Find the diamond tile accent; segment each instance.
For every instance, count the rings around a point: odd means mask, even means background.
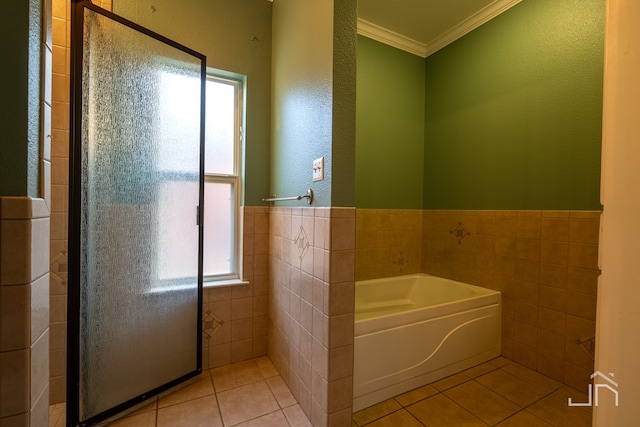
[[[294,242],[298,250],[300,260],[302,260],[306,254],[310,245],[304,229],[301,225],[299,232],[294,240]]]
[[[405,264],[406,266],[409,262],[409,261],[405,256],[403,252],[400,252],[399,254],[392,262],[398,269],[401,273],[403,271]]]
[[[459,222],[457,226],[453,229],[449,233],[457,240],[458,244],[462,244],[462,241],[471,234],[465,227],[463,223]]]
[[[68,270],[68,266],[67,253],[63,250],[56,255],[50,262],[50,274],[57,277],[62,285],[67,285]]]
[[[224,324],[224,322],[222,319],[209,309],[203,314],[203,333],[206,339],[210,339],[218,328]]]

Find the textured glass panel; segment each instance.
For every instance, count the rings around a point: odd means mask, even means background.
[[[233,249],[232,244],[233,240],[232,237],[234,232],[232,224],[233,206],[233,185],[229,183],[205,182],[205,225],[207,232],[204,238],[204,275],[210,275],[227,274],[232,271],[232,259]]]
[[[206,127],[205,172],[231,175],[236,173],[234,169],[234,155],[236,124],[235,116],[236,112],[236,90],[233,84],[212,80],[207,80],[206,89]]]
[[[198,283],[198,227],[196,223],[196,208],[199,202],[200,110],[200,60],[87,9],[85,13],[82,103],[82,143],[80,305],[80,419],[84,420],[197,370]]]

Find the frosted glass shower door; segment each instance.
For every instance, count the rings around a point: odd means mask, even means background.
[[[196,375],[201,369],[202,227],[199,221],[203,197],[202,167],[205,60],[203,56],[88,3],[76,1],[73,6],[73,143],[71,153],[70,224],[69,236],[70,266],[68,352],[68,417],[71,425],[92,425]]]

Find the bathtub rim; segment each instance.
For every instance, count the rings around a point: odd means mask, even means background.
[[[359,286],[365,286],[369,283],[377,283],[385,281],[391,281],[396,278],[408,278],[412,277],[433,278],[446,281],[456,285],[471,289],[479,293],[469,297],[434,305],[419,307],[395,313],[381,315],[365,319],[357,319],[357,310],[354,314],[354,337],[375,333],[408,324],[445,316],[462,311],[493,305],[501,305],[502,296],[500,291],[425,273],[416,273],[406,275],[394,276],[386,278],[371,279],[355,282],[356,293]]]

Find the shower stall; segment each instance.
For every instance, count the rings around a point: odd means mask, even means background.
[[[67,425],[94,425],[201,372],[202,245],[204,90],[206,66],[204,56],[85,1],[73,1],[72,66],[69,233],[69,267]]]

